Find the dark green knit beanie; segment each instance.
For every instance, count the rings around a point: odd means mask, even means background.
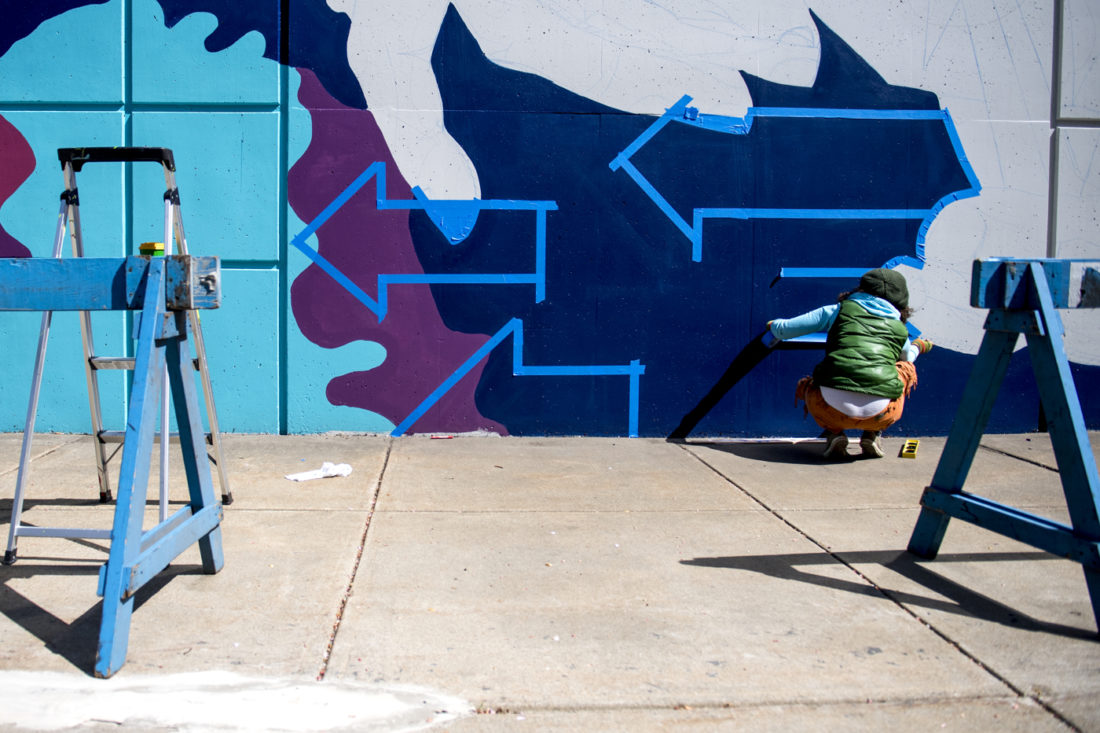
[[[895,270],[881,268],[871,270],[864,274],[860,281],[860,290],[888,301],[901,311],[908,307],[909,296],[906,281],[903,275]]]

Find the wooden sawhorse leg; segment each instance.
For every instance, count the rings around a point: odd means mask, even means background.
[[[983,341],[931,485],[926,488],[921,500],[922,508],[909,543],[908,551],[929,559],[936,557],[951,517],[958,518],[1081,564],[1098,628],[1100,624],[1100,481],[1064,346],[1064,330],[1056,309],[1067,304],[1053,299],[1051,281],[1068,283],[1068,261],[1047,260],[1043,261],[996,261],[975,263],[975,293],[972,305],[991,308]],[[1020,333],[1026,334],[1029,352],[1049,430],[1072,527],[970,494],[962,490]]]
[[[220,526],[222,507],[215,499],[199,415],[190,350],[186,342],[188,324],[187,311],[174,311],[166,315],[164,260],[151,260],[139,329],[134,377],[120,475],[109,557],[99,576],[103,608],[95,671],[97,677],[110,677],[125,661],[135,593],[193,543],[198,542],[203,569],[208,575],[219,571],[223,565]],[[153,439],[166,361],[189,490],[189,504],[148,532],[142,531]]]

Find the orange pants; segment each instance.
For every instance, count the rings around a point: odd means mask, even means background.
[[[882,431],[900,419],[903,412],[905,399],[918,382],[915,366],[910,362],[896,362],[898,374],[904,385],[904,393],[893,401],[879,414],[866,418],[854,418],[834,408],[825,401],[818,386],[813,384],[812,377],[807,376],[800,380],[796,388],[796,400],[804,401],[806,410],[823,429],[835,433],[851,430]]]

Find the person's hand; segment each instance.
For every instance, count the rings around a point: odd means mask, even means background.
[[[927,354],[933,347],[933,343],[931,340],[923,338],[919,338],[912,342],[917,346],[920,354]]]

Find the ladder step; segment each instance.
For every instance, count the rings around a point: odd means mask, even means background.
[[[134,369],[135,361],[134,357],[98,357],[94,356],[89,358],[89,362],[93,369]]]
[[[111,443],[124,443],[125,431],[115,430],[103,430],[97,436],[99,441],[104,444]],[[179,434],[176,432],[169,432],[169,443],[179,443]],[[213,445],[213,441],[211,433],[204,433],[205,442],[209,445]],[[156,431],[153,438],[155,443],[160,443],[160,432]]]
[[[120,357],[92,356],[88,359],[93,370],[131,370],[135,368],[135,357]],[[194,369],[199,371],[199,358],[192,359]]]

